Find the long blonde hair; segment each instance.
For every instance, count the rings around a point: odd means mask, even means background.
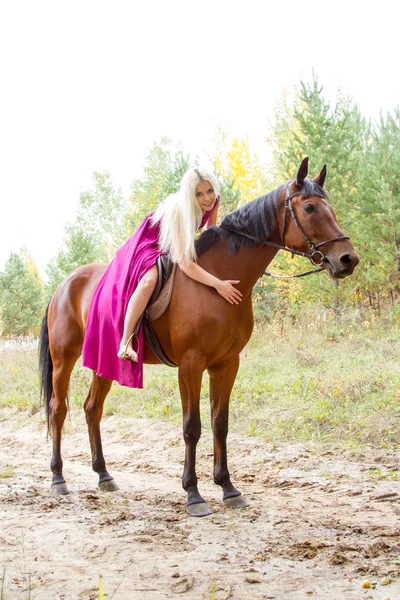
[[[162,252],[169,254],[173,262],[177,263],[197,260],[194,242],[194,236],[202,221],[202,211],[196,199],[196,188],[201,181],[209,181],[215,192],[216,198],[219,194],[219,189],[216,177],[212,172],[202,168],[191,168],[183,175],[178,192],[167,197],[160,205],[155,212],[152,219],[153,224],[160,222],[159,246]]]

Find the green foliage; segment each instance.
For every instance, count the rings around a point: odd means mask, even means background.
[[[67,225],[65,229],[65,235],[62,246],[53,260],[48,265],[46,269],[48,279],[46,286],[46,292],[48,299],[50,298],[59,284],[65,277],[79,266],[97,261],[99,253],[99,251],[91,235],[84,230],[78,223],[71,225]]]
[[[81,192],[76,222],[92,239],[98,248],[98,260],[107,262],[112,258],[116,249],[126,240],[126,231],[124,225],[126,214],[126,206],[120,189],[114,189],[109,172],[94,172],[92,176],[93,186]]]
[[[43,284],[36,266],[26,250],[22,249],[19,253],[11,253],[0,276],[0,297],[2,332],[4,336],[36,334],[39,330],[43,309]]]
[[[240,204],[242,196],[239,188],[235,186],[235,180],[228,174],[222,175],[218,173],[217,175],[219,182],[221,201],[219,211],[220,219],[222,219],[224,215],[238,208]]]
[[[346,98],[339,97],[334,106],[324,100],[323,87],[319,85],[317,77],[313,77],[311,83],[301,82],[291,108],[285,95],[277,108],[271,134],[274,161],[273,170],[278,183],[295,176],[302,157],[309,156],[313,176],[326,162],[328,170],[327,188],[340,225],[351,238],[360,255],[361,263],[351,278],[334,284],[322,276],[315,276],[302,280],[276,283],[276,289],[287,302],[315,302],[331,310],[337,316],[345,305],[351,303],[367,302],[378,306],[390,296],[392,303],[398,294],[400,263],[397,241],[399,237],[400,210],[399,185],[399,115],[397,110],[394,117],[389,116],[375,128],[361,114],[359,108]],[[292,260],[280,253],[270,270],[291,274],[308,269],[298,266],[305,261]]]
[[[94,172],[92,176],[92,187],[81,192],[76,218],[73,223],[66,225],[63,242],[56,256],[49,264],[46,270],[48,278],[46,290],[49,299],[57,286],[68,274],[81,265],[97,262],[109,262],[118,246],[122,244],[126,237],[124,224],[126,211],[121,191],[114,189],[109,172]]]
[[[328,173],[326,185],[339,223],[351,239],[362,260],[351,278],[334,283],[322,275],[287,282],[262,279],[254,289],[256,317],[268,319],[272,309],[282,314],[286,311],[294,320],[305,303],[312,303],[332,313],[338,322],[347,306],[369,306],[378,312],[389,303],[399,312],[400,281],[400,110],[382,117],[375,125],[365,118],[356,103],[339,94],[335,101],[328,102],[317,77],[313,76],[311,81],[300,81],[293,98],[286,92],[277,105],[268,138],[271,162],[267,170],[252,151],[249,137],[234,138],[221,126],[208,154],[220,181],[221,197],[220,218],[240,205],[294,177],[304,156],[310,156],[311,177],[316,174],[326,162]],[[161,138],[150,150],[144,164],[142,176],[133,180],[130,198],[125,202],[120,191],[113,187],[109,173],[94,173],[91,187],[81,193],[76,219],[66,227],[63,241],[57,254],[47,268],[46,297],[51,296],[60,281],[78,266],[92,262],[109,262],[118,246],[128,238],[144,218],[170,194],[177,190],[182,176],[192,163],[182,147],[168,138]],[[309,269],[308,261],[279,253],[268,270],[282,274],[295,274]],[[0,325],[9,318],[0,305]]]
[[[129,200],[129,211],[126,220],[126,228],[131,233],[149,213],[156,209],[160,202],[165,199],[168,195],[177,191],[179,186],[180,181],[183,175],[190,167],[189,157],[183,153],[182,148],[173,144],[171,140],[165,137],[153,145],[146,159],[142,178],[134,180],[132,184],[132,191]]]
[[[295,322],[283,315],[256,331],[242,355],[243,361],[234,389],[231,407],[231,423],[244,423],[244,414],[248,425],[248,433],[263,436],[270,441],[329,441],[349,447],[376,445],[383,447],[395,442],[400,423],[399,372],[399,353],[397,332],[387,319],[382,331],[371,313],[349,312],[343,329],[336,327],[334,318],[329,313],[303,307]]]
[[[384,295],[394,297],[398,296],[400,291],[400,252],[399,248],[400,240],[400,112],[398,108],[393,115],[388,114],[386,118],[381,117],[373,136],[370,150],[368,154],[364,178],[360,186],[360,199],[358,231],[361,240],[366,263],[365,286],[369,293],[373,294],[380,290]]]

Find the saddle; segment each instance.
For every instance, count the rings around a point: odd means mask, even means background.
[[[141,323],[143,323],[143,331],[144,337],[149,346],[152,351],[161,362],[169,366],[174,367],[179,366],[170,360],[163,350],[151,322],[159,318],[167,309],[171,298],[176,268],[176,264],[171,261],[168,255],[162,255],[157,259],[158,279],[154,291],[144,312],[138,322],[135,328],[134,335],[137,335]]]

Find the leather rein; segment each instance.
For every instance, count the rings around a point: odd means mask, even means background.
[[[270,246],[291,253],[292,257],[296,255],[308,258],[314,266],[319,268],[307,272],[295,275],[279,276],[266,271],[262,274],[277,278],[293,278],[302,277],[311,274],[323,271],[322,264],[329,261],[318,248],[333,242],[349,239],[349,236],[343,235],[315,244],[311,241],[298,220],[293,205],[292,200],[294,197],[302,195],[302,191],[290,194],[290,181],[286,185],[285,211],[284,220],[281,235],[281,244],[276,244],[267,240],[260,241],[250,235],[226,226],[222,226],[222,228],[252,240],[257,243]],[[296,226],[301,232],[311,251],[310,253],[302,252],[294,248],[288,248],[284,242],[284,237],[289,216],[291,216]],[[325,199],[324,195],[312,194],[318,197]]]

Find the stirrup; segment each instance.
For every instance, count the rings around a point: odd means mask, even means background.
[[[130,360],[133,362],[138,362],[138,358],[136,361],[131,358],[127,353],[127,350],[130,343],[135,337],[137,341],[137,350],[135,350],[136,354],[139,359],[140,342],[139,338],[137,334],[133,333],[128,339],[127,343],[126,344],[123,356],[123,359]],[[132,343],[132,349],[133,347],[133,341]]]

